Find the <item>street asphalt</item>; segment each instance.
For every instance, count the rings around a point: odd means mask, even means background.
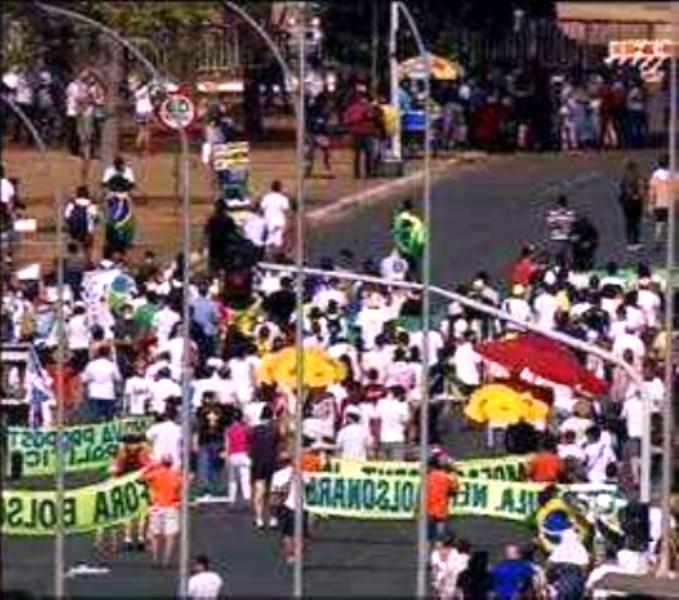
[[[624,157],[621,153],[606,154],[493,157],[488,162],[453,166],[449,177],[434,186],[432,196],[432,282],[450,287],[473,276],[478,269],[485,269],[494,277],[501,277],[524,241],[543,242],[546,234],[543,216],[558,192],[568,193],[576,210],[588,213],[601,232],[601,263],[611,258],[622,262],[639,260],[624,249],[622,222],[615,192]],[[398,522],[365,522],[335,519],[316,522],[304,565],[306,596],[373,596],[412,597],[415,589],[415,523]],[[194,508],[191,515],[191,555],[206,552],[224,578],[230,596],[282,597],[291,595],[291,570],[278,558],[276,532],[255,533],[247,510],[213,505]],[[389,251],[388,225],[399,199],[369,203],[311,230],[307,247],[314,262],[323,256],[336,256],[342,248],[351,248],[360,262],[369,257],[379,259]],[[172,597],[178,585],[176,570],[152,570],[147,555],[120,555],[109,563],[111,574],[67,579],[66,590],[70,597]],[[53,581],[52,540],[4,539],[3,544],[3,589],[24,592],[35,598],[50,595]],[[453,525],[457,533],[468,538],[477,549],[487,549],[495,558],[507,541],[526,541],[531,533],[520,526],[491,519],[461,519]],[[459,457],[478,455],[482,450],[478,435],[451,433],[448,437],[452,452]],[[67,538],[67,568],[91,558],[92,541],[89,536]],[[650,168],[655,152],[639,152],[634,155],[644,169]]]

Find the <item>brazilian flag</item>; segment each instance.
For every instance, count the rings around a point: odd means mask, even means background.
[[[409,212],[405,211],[395,215],[392,227],[392,238],[397,249],[402,256],[413,258],[420,258],[423,252],[426,232],[421,219]]]
[[[116,240],[117,243],[125,247],[129,247],[133,242],[135,231],[135,223],[132,211],[131,203],[128,196],[120,194],[113,194],[108,200],[106,230],[106,237],[110,240]]]

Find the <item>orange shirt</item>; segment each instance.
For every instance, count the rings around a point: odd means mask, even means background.
[[[434,469],[427,474],[427,512],[429,517],[442,520],[448,518],[450,497],[457,492],[459,485],[456,477],[440,469]]]
[[[309,452],[304,452],[301,457],[301,468],[303,472],[320,472],[322,469],[322,462],[321,458],[318,454]]]
[[[529,475],[531,480],[537,482],[553,483],[558,481],[564,469],[564,464],[559,456],[550,452],[541,452],[534,457],[529,467]]]
[[[164,508],[174,507],[180,504],[182,483],[180,474],[175,471],[170,467],[159,465],[150,468],[143,476],[149,487],[150,494],[153,507]]]

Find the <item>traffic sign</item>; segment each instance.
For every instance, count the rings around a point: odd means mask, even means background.
[[[192,99],[187,95],[183,93],[175,93],[168,96],[161,104],[159,110],[159,117],[162,123],[169,128],[177,130],[187,128],[193,121],[196,117],[196,108]]]

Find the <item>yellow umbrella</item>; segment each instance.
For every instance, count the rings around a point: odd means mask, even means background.
[[[546,404],[536,399],[528,393],[520,393],[506,385],[498,384],[489,384],[480,388],[473,393],[464,411],[468,419],[481,423],[489,423],[495,426],[505,426],[517,423],[522,419],[533,424],[541,424],[545,421],[549,408]]]
[[[323,388],[339,381],[345,376],[345,367],[341,362],[332,358],[323,350],[316,348],[305,348],[304,353],[304,385],[313,388]],[[274,384],[290,389],[296,387],[297,377],[296,364],[297,352],[294,347],[288,347],[274,354],[269,355],[264,358],[258,370],[259,383]]]
[[[455,80],[460,78],[463,74],[463,67],[458,63],[437,55],[430,54],[429,58],[431,78],[437,80]],[[420,56],[416,56],[405,61],[399,65],[399,73],[401,79],[410,78],[423,78],[425,74],[425,66],[424,62]]]

